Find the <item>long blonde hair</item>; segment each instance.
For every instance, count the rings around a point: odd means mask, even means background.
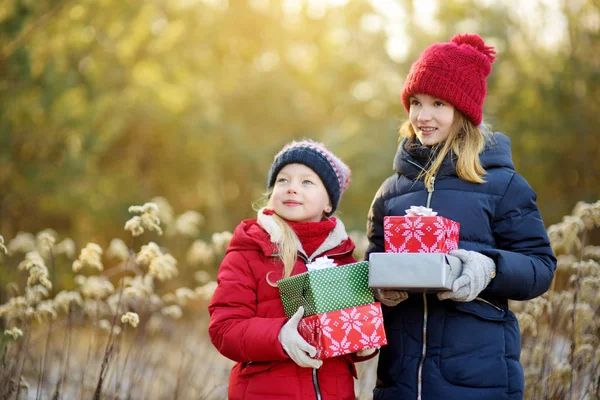
[[[283,234],[280,242],[276,244],[278,248],[278,256],[283,264],[283,275],[282,279],[290,277],[294,266],[297,260],[297,255],[298,249],[297,247],[298,239],[296,234],[289,224],[276,214],[271,215]]]
[[[295,232],[287,222],[275,213],[269,216],[277,225],[281,232],[281,238],[276,244],[278,251],[277,255],[283,265],[283,275],[276,280],[282,279],[290,277],[295,264],[297,260],[298,246],[299,240]],[[271,193],[269,190],[261,199],[258,203],[265,207],[271,208],[269,202]],[[268,274],[267,277],[267,282],[272,286],[277,286],[276,283],[271,281]],[[259,210],[263,208],[255,204],[255,209]]]
[[[458,177],[466,181],[476,183],[484,183],[483,175],[487,174],[480,161],[479,154],[483,151],[487,140],[487,129],[482,129],[476,126],[467,118],[459,110],[455,109],[453,123],[450,128],[450,132],[447,138],[444,142],[439,144],[441,147],[429,167],[419,175],[419,178],[423,177],[425,185],[428,190],[433,190],[433,179],[437,174],[445,158],[451,149],[457,157],[457,163],[456,168]],[[401,125],[399,131],[400,139],[405,138],[412,140],[416,140],[416,134],[409,119]]]

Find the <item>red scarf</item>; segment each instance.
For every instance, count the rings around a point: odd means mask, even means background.
[[[329,234],[335,227],[337,223],[336,219],[334,216],[333,218],[327,219],[317,222],[293,222],[287,221],[298,237],[307,256],[310,257],[325,240]]]

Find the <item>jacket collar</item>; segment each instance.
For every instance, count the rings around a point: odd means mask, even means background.
[[[400,144],[394,160],[393,167],[396,172],[413,180],[417,178],[423,169],[427,167],[427,163],[433,150],[424,146],[411,145],[405,137]],[[500,132],[490,133],[486,137],[486,142],[484,150],[480,155],[481,164],[486,170],[492,168],[504,167],[514,169],[514,165],[512,159],[510,139],[505,135]],[[456,158],[454,154],[450,154],[444,161],[439,172],[439,176],[456,176]]]
[[[296,245],[299,252],[304,255],[307,260],[311,260],[322,254],[335,248],[348,239],[344,224],[342,222],[339,218],[336,218],[336,225],[325,240],[309,258],[304,250],[300,241],[296,237]],[[268,233],[272,242],[278,244],[283,240],[283,233],[281,229],[274,219],[272,215],[268,215],[261,212],[266,208],[263,208],[258,211],[257,220],[258,224]]]

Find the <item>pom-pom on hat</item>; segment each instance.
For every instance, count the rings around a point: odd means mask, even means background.
[[[283,167],[289,164],[297,163],[305,165],[313,170],[321,179],[325,187],[332,205],[332,209],[329,215],[333,214],[337,208],[342,194],[347,188],[349,184],[351,173],[350,168],[332,153],[325,148],[324,144],[308,140],[298,142],[294,141],[288,144],[275,156],[268,175],[268,184],[267,186],[269,193],[275,184],[276,177]]]
[[[435,43],[424,50],[418,60],[413,63],[406,79],[402,93],[402,101],[405,108],[409,113],[410,105],[410,97],[415,94],[427,94],[448,102],[468,117],[477,126],[482,122],[482,109],[487,90],[486,79],[491,72],[491,65],[495,59],[495,48],[486,45],[481,37],[475,34],[455,35],[449,42]]]

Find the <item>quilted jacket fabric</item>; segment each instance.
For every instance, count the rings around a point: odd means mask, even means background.
[[[500,133],[493,133],[479,158],[487,172],[483,185],[459,180],[452,158],[447,158],[435,179],[433,193],[428,192],[419,176],[431,155],[425,147],[408,151],[406,138],[400,145],[394,161],[395,174],[384,182],[375,196],[368,218],[367,231],[370,243],[366,254],[384,251],[383,216],[403,215],[410,206],[426,206],[429,194],[431,208],[440,215],[460,223],[459,248],[479,252],[493,259],[497,267],[497,275],[475,301],[469,302],[440,301],[435,294],[411,294],[407,300],[394,307],[383,307],[385,328],[389,344],[381,349],[378,370],[378,381],[374,393],[374,400],[395,399],[452,399],[470,400],[522,399],[524,389],[524,378],[520,360],[520,334],[517,320],[508,307],[508,300],[527,300],[543,294],[550,287],[556,263],[536,201],[536,195],[523,177],[516,173],[512,162],[509,138]]]
[[[352,356],[342,356],[324,360],[322,367],[317,370],[297,366],[284,351],[278,339],[279,330],[287,321],[277,287],[270,284],[280,279],[283,269],[281,262],[276,256],[277,248],[271,241],[271,237],[255,219],[244,221],[236,228],[217,276],[218,285],[209,306],[210,319],[209,334],[212,342],[221,354],[237,362],[231,372],[229,386],[229,399],[265,400],[272,399],[316,399],[315,378],[323,399],[355,399],[353,378],[356,374]],[[355,245],[347,235],[342,223],[338,218],[336,226],[330,234],[324,249],[313,255],[311,259],[325,255],[340,265],[356,262],[352,255]],[[307,272],[305,254],[300,253],[292,274]]]

